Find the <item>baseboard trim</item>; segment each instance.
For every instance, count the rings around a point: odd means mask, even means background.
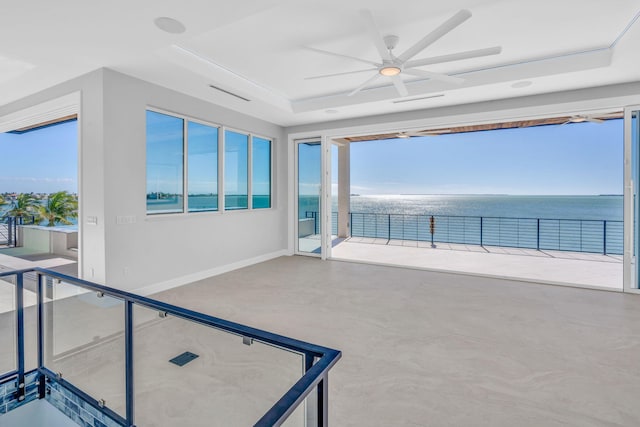
[[[139,295],[146,296],[174,288],[232,271],[283,256],[289,256],[289,251],[285,249],[247,259],[191,274],[183,276],[137,289],[134,292]]]

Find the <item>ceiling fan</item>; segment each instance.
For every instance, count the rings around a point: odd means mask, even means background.
[[[399,41],[399,37],[395,35],[382,36],[378,29],[372,14],[369,10],[363,10],[361,14],[366,23],[373,42],[381,58],[379,62],[309,47],[305,48],[322,54],[346,58],[365,63],[375,68],[310,77],[306,80],[324,78],[370,71],[376,72],[363,83],[349,93],[348,96],[352,96],[366,88],[381,76],[390,78],[400,96],[408,96],[408,90],[400,75],[409,75],[442,81],[451,84],[460,84],[464,82],[462,78],[420,69],[417,67],[498,54],[502,51],[500,46],[466,51],[416,60],[411,60],[430,45],[460,25],[472,16],[471,12],[463,9],[458,12],[404,52],[397,56],[393,52]]]
[[[563,125],[571,123],[579,123],[588,122],[597,123],[599,124],[604,123],[604,120],[587,115],[576,115],[571,117],[565,122],[561,124],[563,124]]]

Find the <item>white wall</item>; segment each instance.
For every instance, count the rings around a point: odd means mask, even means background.
[[[154,291],[208,276],[237,265],[282,253],[287,247],[287,153],[285,136],[281,127],[109,70],[104,70],[104,159],[105,177],[104,204],[104,223],[106,239],[106,283],[110,286],[131,290]],[[154,107],[199,119],[274,138],[274,208],[266,210],[155,216],[146,216],[146,162],[145,111],[148,106]],[[132,224],[116,224],[117,216],[134,216],[136,222]]]

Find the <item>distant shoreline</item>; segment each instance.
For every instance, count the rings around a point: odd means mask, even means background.
[[[493,193],[474,193],[466,194],[454,193],[456,194],[448,193],[402,193],[398,194],[364,194],[360,196],[480,196],[485,197],[489,196],[512,197],[610,197],[614,196],[619,197],[623,197],[623,194],[556,194],[552,195],[546,194],[515,194]]]

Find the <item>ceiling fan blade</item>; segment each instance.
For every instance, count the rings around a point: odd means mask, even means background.
[[[309,77],[305,77],[304,80],[312,80],[326,78],[345,75],[356,74],[366,72],[375,71],[378,69],[376,68],[371,68],[367,69],[364,69],[345,72],[329,74],[314,76]]]
[[[397,91],[400,96],[404,97],[408,95],[408,90],[402,79],[401,79],[399,75],[395,75],[397,76],[392,76],[391,79]]]
[[[604,120],[595,118],[587,117],[586,116],[586,121],[599,124],[604,123]]]
[[[372,14],[370,10],[362,10],[361,15],[365,21],[371,37],[374,44],[378,52],[383,60],[392,60],[391,54],[387,48],[383,38],[376,24]]]
[[[378,78],[380,75],[379,73],[375,73],[373,76],[368,79],[362,84],[355,89],[346,96],[352,96],[359,92],[365,88]]]
[[[320,49],[315,48],[306,46],[303,46],[304,49],[318,53],[330,56],[345,58],[375,66],[382,66],[379,63],[372,61],[355,57],[348,55],[327,51]]]
[[[414,69],[404,69],[403,72],[405,74],[437,80],[448,83],[458,85],[462,84],[465,80],[461,78],[447,75],[446,74],[436,73],[424,70]]]
[[[421,40],[404,52],[397,58],[403,63],[409,60],[419,53],[427,47],[464,22],[472,16],[470,11],[462,9],[434,30],[428,34]]]
[[[461,60],[479,57],[494,55],[501,53],[501,46],[495,46],[495,47],[473,50],[433,57],[405,62],[405,68],[417,67]]]

